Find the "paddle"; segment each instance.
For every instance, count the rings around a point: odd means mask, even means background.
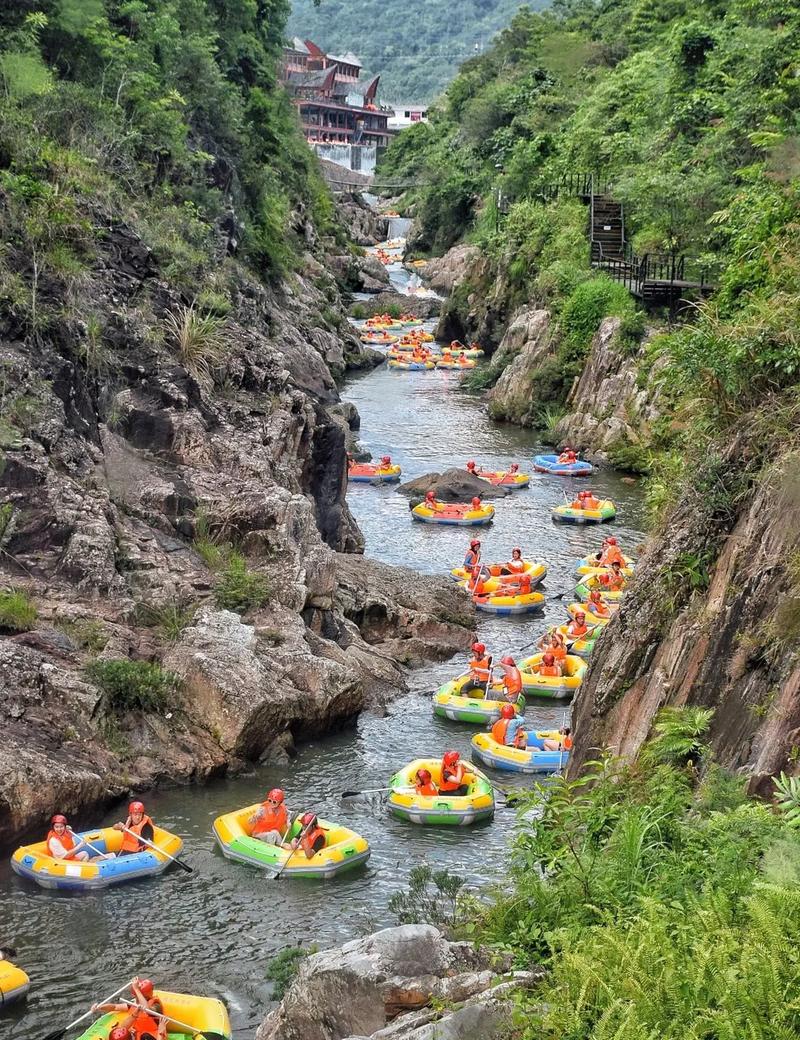
[[[293,854],[294,850],[290,850],[285,859],[277,871],[272,877],[273,880],[277,880],[281,877],[282,873]],[[312,824],[313,820],[303,828],[298,836],[298,844],[307,833]],[[294,823],[297,819],[296,817]]]
[[[161,848],[123,825],[122,829],[127,833],[137,838],[138,841],[163,855],[168,859],[175,863],[185,871],[189,873],[193,873],[193,868],[189,865],[180,859],[171,855]]]
[[[485,780],[492,788],[498,791],[507,799],[508,799],[510,793],[508,789],[503,787],[500,785],[495,783],[484,773],[473,765],[471,765],[468,770]]]
[[[341,793],[340,798],[344,800],[352,799],[364,795],[376,793],[384,793],[393,790],[413,790],[413,785],[402,785],[398,787],[382,787],[374,789],[365,789],[358,791],[346,791]]]
[[[77,851],[84,845],[96,853],[99,857],[105,859],[107,854],[101,852],[97,847],[91,844],[86,838],[80,839],[79,844],[72,851],[73,853]],[[66,827],[70,834],[77,838],[79,837],[71,827]]]
[[[122,1003],[130,1007],[139,1009],[156,1018],[172,1023],[193,1037],[203,1037],[209,1040],[208,1034],[175,1018],[156,1011],[149,1007],[145,1009],[138,1004],[128,999],[123,998]]]
[[[48,1034],[42,1040],[59,1040],[71,1029],[89,1017],[94,1013],[91,1009],[72,1022],[63,1027]],[[123,992],[131,985],[131,979],[108,997],[98,1003],[105,1004],[111,1002],[114,998],[119,996]]]

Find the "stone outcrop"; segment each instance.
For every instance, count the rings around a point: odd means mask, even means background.
[[[442,473],[432,472],[398,485],[396,490],[409,498],[412,506],[423,499],[427,491],[433,490],[438,500],[445,502],[468,502],[476,496],[486,499],[502,498],[514,493],[506,488],[492,485],[487,481],[475,476],[465,469],[451,468]]]
[[[406,925],[384,930],[307,958],[279,1007],[267,1015],[256,1035],[256,1040],[468,1040],[492,1040],[507,1036],[512,1020],[514,990],[535,985],[542,973],[512,972],[510,956],[466,943],[448,941],[437,929],[427,925]]]
[[[385,292],[379,293],[368,300],[362,300],[350,306],[351,314],[354,307],[358,307],[358,312],[367,317],[382,313],[390,308],[402,307],[402,312],[426,319],[437,316],[440,312],[442,304],[440,299],[433,297],[402,296],[394,292],[389,293]]]
[[[659,709],[667,705],[701,705],[715,709],[709,739],[720,763],[750,775],[752,789],[768,794],[775,772],[797,772],[797,748],[800,741],[800,599],[797,595],[797,561],[800,550],[800,482],[797,477],[798,454],[787,456],[743,496],[739,474],[754,455],[744,436],[736,436],[721,456],[715,481],[685,495],[668,521],[668,534],[651,542],[624,603],[592,656],[588,675],[573,704],[576,748],[571,768],[575,768],[605,745],[629,759],[635,758]]]
[[[387,239],[389,231],[389,218],[380,215],[365,202],[361,194],[356,192],[337,194],[337,211],[345,224],[350,238],[360,246],[372,246]]]
[[[480,257],[480,250],[475,246],[462,243],[453,247],[441,257],[434,258],[428,261],[424,267],[411,268],[433,289],[444,294],[449,295],[465,280]]]
[[[368,642],[337,599],[338,552],[359,553],[364,543],[345,501],[347,440],[359,423],[353,409],[340,403],[336,380],[348,369],[373,363],[344,315],[334,278],[311,248],[293,282],[265,288],[229,259],[220,274],[229,307],[214,340],[183,351],[173,329],[192,319],[187,300],[167,280],[133,229],[103,218],[98,260],[82,291],[95,326],[78,316],[54,321],[31,342],[12,314],[0,311],[0,363],[4,376],[0,480],[0,568],[3,586],[19,586],[30,596],[40,616],[15,635],[13,617],[0,633],[0,695],[6,723],[0,740],[0,842],[7,842],[59,806],[72,814],[157,782],[203,779],[262,756],[274,743],[325,731],[405,685],[401,662],[442,655],[466,644],[450,594],[418,577],[414,596],[396,608],[399,631],[381,636],[369,610],[387,611],[395,581],[390,568],[371,568],[364,618]],[[110,701],[84,669],[96,657],[161,662],[184,681],[165,707],[147,711]],[[237,606],[243,616],[220,609],[220,587],[249,573],[258,576],[266,589],[260,603]],[[41,307],[58,306],[65,287],[45,276],[39,285]],[[347,590],[353,586],[361,560],[346,570]]]
[[[552,332],[550,311],[525,306],[518,311],[510,323],[497,350],[491,360],[492,369],[499,374],[496,384],[489,393],[489,413],[494,419],[529,425],[533,417],[531,413],[531,389],[533,377],[545,361],[554,355],[556,346]]]
[[[659,385],[667,360],[657,360],[651,364],[645,361],[647,343],[632,348],[621,341],[619,333],[621,320],[617,318],[605,318],[593,339],[588,359],[572,387],[566,402],[567,414],[557,425],[555,435],[559,444],[569,444],[578,449],[603,457],[622,460],[625,450],[634,453],[637,447],[646,447],[651,440],[653,424],[660,418]]]

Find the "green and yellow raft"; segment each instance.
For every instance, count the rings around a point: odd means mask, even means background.
[[[491,724],[499,718],[502,706],[509,703],[504,697],[486,697],[482,690],[474,690],[465,694],[461,692],[471,677],[468,673],[442,685],[433,696],[433,710],[435,715],[457,721],[482,725]],[[519,714],[524,711],[525,699],[521,696],[513,703]],[[502,686],[493,684],[490,690],[490,695],[494,690],[498,696],[502,691]]]
[[[418,759],[401,768],[389,781],[388,810],[395,816],[416,824],[440,826],[467,826],[483,820],[491,819],[495,809],[492,787],[486,778],[468,769],[465,778],[469,788],[465,796],[438,795],[434,796],[417,795],[414,788],[414,779],[418,770],[427,769],[431,774],[434,783],[438,786],[441,779],[441,759]]]
[[[154,995],[160,1000],[164,1014],[170,1018],[167,1027],[169,1040],[219,1040],[231,1040],[232,1033],[227,1010],[224,1004],[217,999],[157,990]],[[112,1028],[125,1019],[127,1012],[108,1013],[97,1020],[76,1040],[107,1040]]]

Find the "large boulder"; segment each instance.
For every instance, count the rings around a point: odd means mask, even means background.
[[[454,289],[464,281],[472,268],[481,256],[480,250],[475,246],[462,243],[453,247],[441,257],[430,260],[424,267],[417,269],[419,274],[434,290],[447,294],[452,293]]]
[[[494,1003],[499,973],[510,971],[511,956],[467,943],[449,941],[434,927],[427,925],[405,925],[387,929],[348,943],[337,949],[316,954],[305,960],[282,1003],[265,1018],[256,1035],[256,1040],[340,1040],[362,1038],[433,1040],[433,1036],[457,1040],[485,1040],[498,1035],[499,1024],[509,1020],[507,1004],[504,1014]],[[458,1005],[447,1027],[430,1010],[432,1001]],[[529,985],[536,978],[527,972],[518,982]],[[487,1000],[475,1000],[481,994],[489,996]]]
[[[512,493],[506,488],[494,486],[487,481],[473,475],[467,469],[451,468],[442,473],[432,472],[401,484],[396,488],[400,493],[410,498],[412,505],[423,499],[427,491],[434,490],[438,500],[445,502],[468,502],[475,496],[485,499],[503,498]]]
[[[382,313],[391,308],[402,307],[403,312],[425,319],[431,318],[439,315],[442,302],[439,298],[431,297],[399,296],[396,292],[380,292],[369,300],[356,302],[350,308],[351,313],[356,306],[359,310],[357,311],[367,317]]]
[[[500,373],[495,386],[489,393],[489,413],[494,419],[515,422],[525,426],[531,422],[531,387],[533,378],[544,362],[555,356],[556,344],[553,337],[550,311],[525,306],[515,314],[491,363],[492,368]]]

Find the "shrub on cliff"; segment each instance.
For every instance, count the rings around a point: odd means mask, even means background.
[[[0,591],[0,629],[17,632],[26,631],[32,628],[37,618],[37,610],[30,597],[24,590],[12,588]]]
[[[223,570],[220,575],[215,586],[215,599],[218,606],[241,614],[262,608],[268,601],[270,596],[269,584],[265,576],[249,569],[243,556],[236,551],[232,551]]]
[[[108,709],[117,712],[124,712],[137,709],[145,711],[160,711],[166,708],[180,685],[180,678],[175,674],[165,670],[155,663],[125,659],[90,662],[86,669],[87,675],[106,695]]]

